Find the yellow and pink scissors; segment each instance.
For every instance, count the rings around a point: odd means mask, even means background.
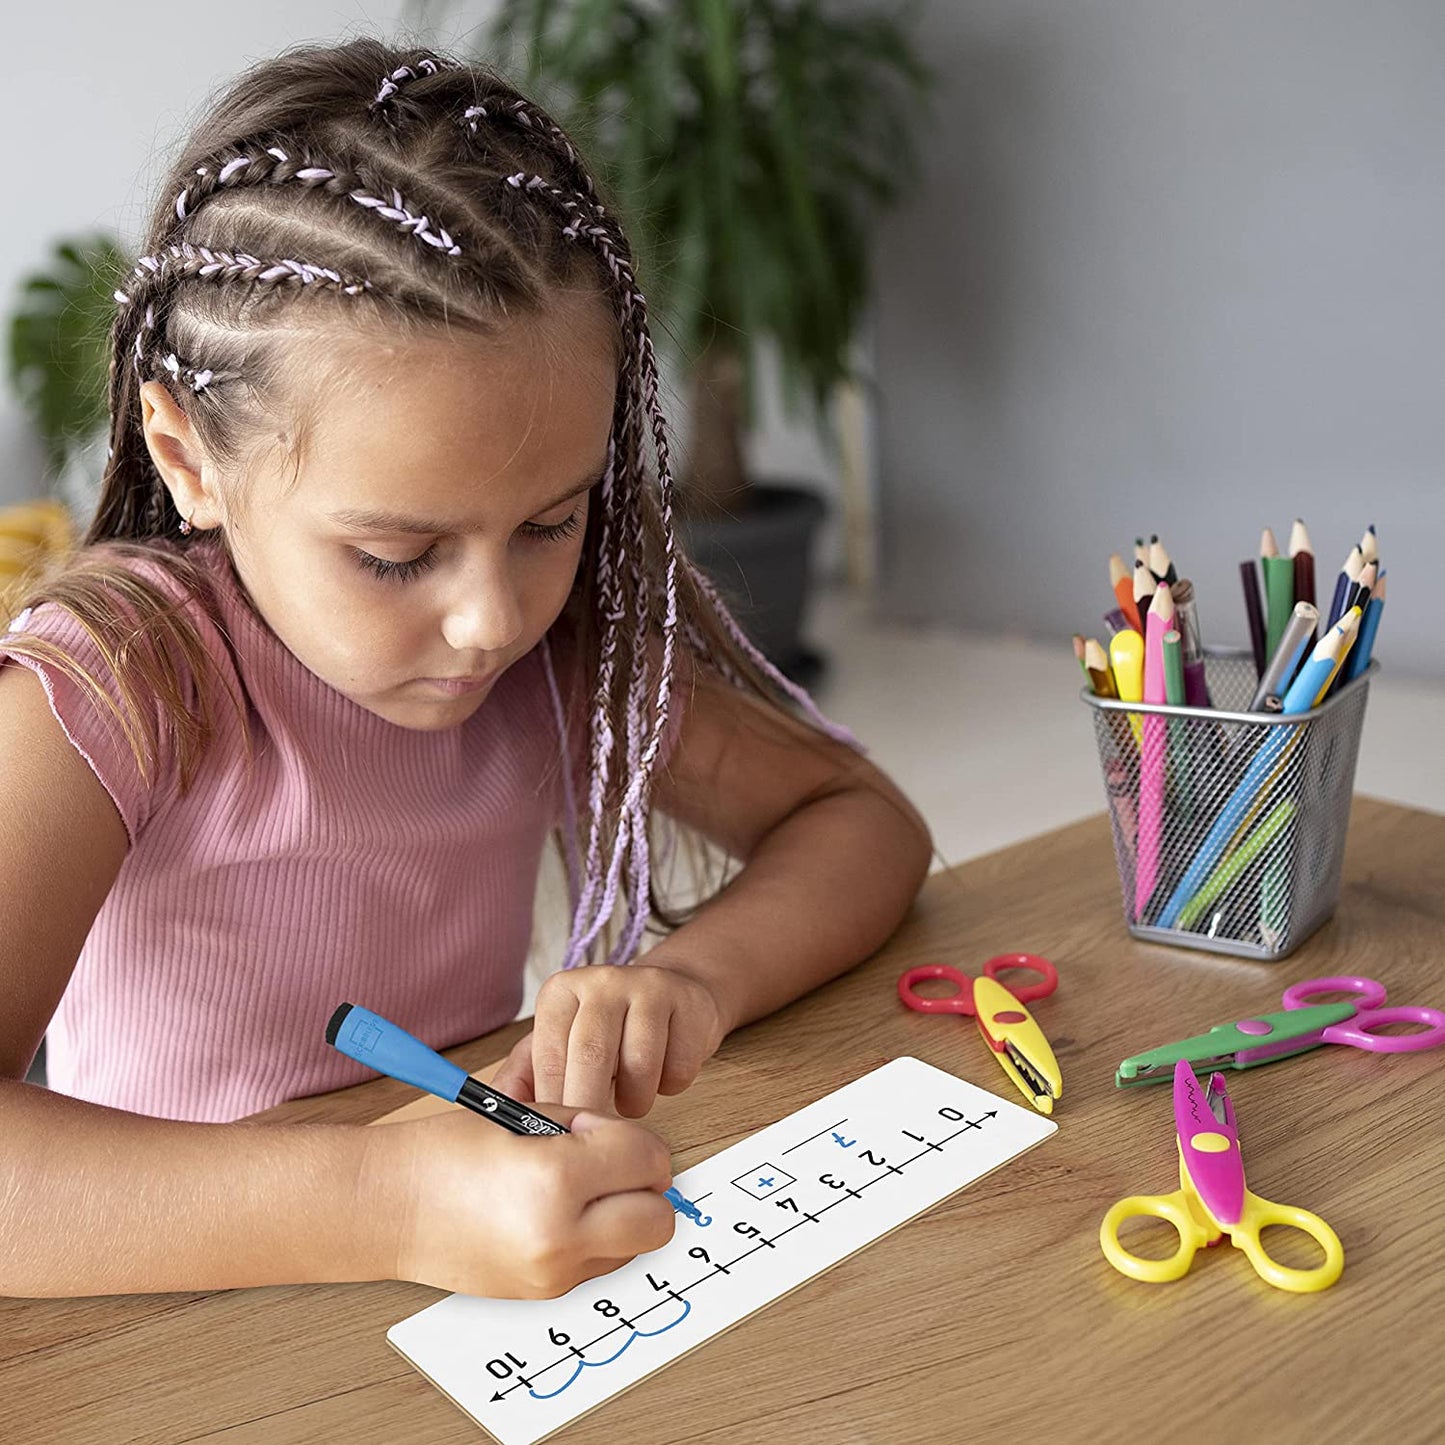
[[[1004,1071],[1036,1110],[1049,1115],[1062,1092],[1062,1076],[1048,1041],[1023,1004],[1053,994],[1058,982],[1057,968],[1047,959],[1030,953],[996,955],[983,965],[983,977],[975,978],[945,964],[927,964],[910,969],[899,977],[897,988],[902,1003],[919,1012],[961,1014],[975,1017],[981,1034]],[[1041,975],[1041,982],[1019,986],[1002,984],[996,976],[1009,969],[1026,969]],[[958,992],[940,997],[927,997],[916,992],[916,984],[934,978],[954,984]]]
[[[1102,1220],[1099,1237],[1104,1256],[1114,1268],[1138,1281],[1157,1283],[1180,1279],[1190,1268],[1198,1249],[1218,1244],[1226,1234],[1245,1255],[1260,1278],[1278,1289],[1305,1294],[1325,1289],[1338,1280],[1345,1260],[1339,1238],[1323,1219],[1309,1211],[1263,1199],[1246,1188],[1235,1114],[1222,1074],[1214,1073],[1207,1083],[1195,1076],[1188,1061],[1180,1058],[1174,1069],[1174,1110],[1180,1171],[1180,1189],[1170,1194],[1128,1197],[1115,1204]],[[1157,1217],[1171,1224],[1180,1237],[1176,1253],[1161,1260],[1131,1254],[1120,1241],[1119,1228],[1126,1219],[1139,1216]],[[1272,1259],[1261,1242],[1261,1231],[1272,1225],[1291,1226],[1311,1236],[1323,1251],[1323,1262],[1309,1269],[1292,1268]]]

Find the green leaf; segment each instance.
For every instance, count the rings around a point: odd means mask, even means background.
[[[10,318],[7,351],[9,384],[40,435],[52,480],[62,469],[70,452],[91,439],[106,423],[108,412],[107,381],[110,333],[117,307],[112,294],[131,266],[114,237],[101,235],[81,241],[60,241],[54,247],[49,271],[23,278],[19,303]]]

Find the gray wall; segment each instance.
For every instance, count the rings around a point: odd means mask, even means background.
[[[930,0],[926,50],[941,79],[924,185],[881,245],[876,336],[878,461],[886,606],[892,613],[1051,636],[1100,631],[1109,550],[1126,550],[1138,530],[1158,530],[1198,585],[1206,640],[1245,640],[1236,563],[1253,552],[1266,523],[1285,541],[1291,519],[1302,512],[1314,536],[1323,587],[1367,522],[1377,522],[1392,592],[1378,654],[1393,671],[1445,675],[1445,622],[1437,592],[1445,513],[1445,11],[1436,0],[1312,3],[1174,0]]]

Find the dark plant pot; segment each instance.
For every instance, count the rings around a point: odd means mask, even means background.
[[[803,487],[772,483],[750,487],[746,501],[731,513],[718,516],[683,515],[680,528],[691,557],[716,584],[741,625],[770,661],[793,680],[808,687],[821,675],[824,659],[802,642],[802,629],[812,584],[812,542],[827,511],[821,496]]]

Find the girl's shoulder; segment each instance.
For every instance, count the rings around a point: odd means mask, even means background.
[[[62,569],[32,589],[32,599],[0,635],[0,661],[25,665],[39,677],[56,720],[114,799],[132,842],[161,799],[189,786],[206,750],[222,735],[244,730],[240,676],[225,622],[229,562],[220,548],[207,542],[182,549],[164,540],[148,544],[108,542],[82,548]]]

